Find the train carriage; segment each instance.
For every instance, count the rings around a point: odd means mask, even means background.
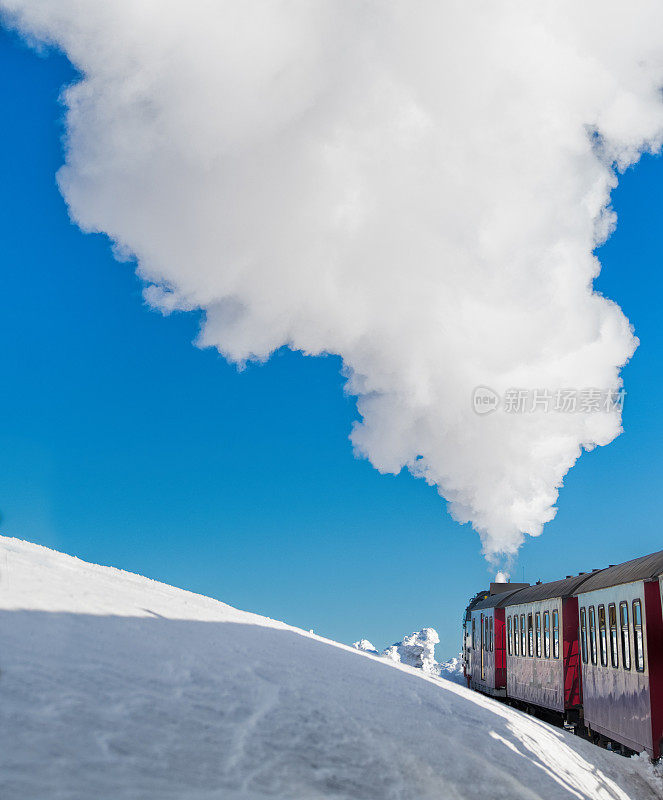
[[[584,723],[593,733],[637,751],[646,750],[652,758],[659,758],[663,742],[663,616],[662,611],[663,555],[663,551],[593,573],[575,592],[578,607],[583,691]]]
[[[498,584],[492,583],[489,595],[472,606],[470,614],[471,618],[469,636],[469,687],[493,696],[505,696],[506,690],[505,619],[504,604],[527,584]]]
[[[462,636],[462,649],[461,653],[462,657],[463,674],[467,682],[468,687],[471,687],[472,642],[471,630],[472,622],[472,609],[480,602],[489,596],[489,590],[482,590],[470,599],[463,615]]]
[[[578,600],[572,595],[587,578],[586,573],[545,584],[539,583],[512,595],[505,603],[507,696],[525,704],[548,709],[572,719],[577,716],[582,701],[577,619]]]

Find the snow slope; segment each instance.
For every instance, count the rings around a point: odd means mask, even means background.
[[[111,799],[198,800],[351,798],[357,800],[482,798],[544,800],[567,798],[652,800],[663,795],[663,787],[645,760],[621,758],[447,681],[428,677],[417,671],[212,600],[113,569],[92,565],[26,542],[0,537],[0,796],[4,800]]]

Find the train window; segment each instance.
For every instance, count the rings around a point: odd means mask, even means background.
[[[602,604],[598,606],[599,647],[600,651],[600,661],[602,666],[607,666],[608,661],[607,646],[607,638],[606,623],[605,606]]]
[[[629,610],[627,602],[620,602],[620,619],[621,635],[622,657],[623,666],[625,670],[630,670],[631,666],[630,640],[629,619]]]
[[[507,645],[508,655],[512,655],[512,620],[511,616],[507,616]]]
[[[521,636],[521,654],[523,657],[526,655],[527,639],[527,634],[525,624],[525,615],[521,614],[520,618]]]
[[[541,615],[538,611],[535,616],[536,640],[536,655],[539,659],[542,653],[541,630]]]
[[[545,611],[543,616],[543,620],[544,658],[550,658],[550,615],[549,611]]]
[[[634,639],[634,658],[636,670],[642,673],[645,669],[644,654],[644,647],[642,622],[641,601],[636,599],[633,603],[633,617]]]
[[[597,650],[596,627],[596,618],[594,606],[590,606],[589,611],[590,644],[591,663],[595,665],[597,664]]]
[[[472,649],[476,649],[476,621],[473,617],[472,622],[471,643]]]
[[[618,640],[616,605],[613,603],[608,606],[608,619],[610,642],[611,665],[614,669],[619,667]]]
[[[583,606],[580,610],[580,628],[581,650],[581,655],[583,663],[587,663],[588,659],[587,646],[587,627],[586,610]]]
[[[513,616],[514,643],[514,655],[519,657],[519,624],[518,615]]]
[[[559,613],[557,610],[553,610],[552,615],[553,639],[553,658],[557,659],[560,657],[559,640]]]
[[[534,636],[533,627],[533,619],[531,613],[527,615],[527,623],[528,627],[527,631],[528,651],[528,656],[532,658],[534,654],[533,641],[533,634]]]

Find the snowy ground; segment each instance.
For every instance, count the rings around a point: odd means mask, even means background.
[[[121,571],[91,565],[34,545],[0,537],[0,796],[4,800],[111,799],[198,800],[351,798],[357,800],[488,798],[518,800],[566,798],[651,800],[663,796],[663,786],[645,760],[626,760],[454,684],[255,615]]]

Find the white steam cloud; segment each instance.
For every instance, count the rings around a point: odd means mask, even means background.
[[[200,344],[215,347],[231,361],[263,360],[282,345],[310,354],[340,353],[363,420],[351,434],[355,449],[383,473],[408,469],[437,487],[457,521],[473,523],[488,557],[515,553],[526,534],[537,535],[553,516],[562,479],[583,450],[610,443],[621,431],[621,413],[474,414],[471,403],[473,387],[484,384],[501,394],[511,387],[619,389],[621,368],[638,343],[619,307],[591,290],[600,266],[592,252],[615,225],[608,201],[619,171],[660,146],[663,127],[663,4],[658,0],[559,0],[553,3],[530,0],[195,0],[0,0],[8,21],[34,40],[57,45],[80,71],[81,80],[65,90],[67,146],[59,181],[73,218],[85,230],[107,232],[123,255],[135,256],[149,303],[161,309],[204,309]]]

